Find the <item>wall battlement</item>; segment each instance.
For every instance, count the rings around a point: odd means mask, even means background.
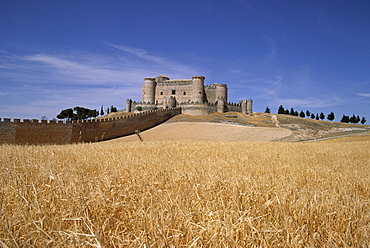
[[[6,123],[10,123],[27,124],[54,124],[52,125],[59,124],[57,125],[72,123],[69,121],[65,121],[47,120],[29,119],[13,119],[13,121],[9,118],[4,118],[3,121],[0,117],[0,122]]]
[[[183,113],[194,115],[199,115],[217,112],[237,111],[247,114],[252,113],[252,100],[244,100],[239,103],[233,103],[227,102],[228,96],[228,89],[226,84],[214,83],[210,85],[204,85],[205,77],[201,76],[194,76],[190,79],[171,79],[164,75],[162,75],[155,78],[145,78],[142,88],[142,101],[140,102],[133,101],[130,99],[126,99],[126,112],[136,112],[144,110],[157,109],[163,109],[181,106]],[[198,108],[200,113],[196,112]]]
[[[84,142],[95,142],[119,137],[132,134],[137,130],[142,131],[164,122],[175,115],[182,113],[180,108],[169,108],[169,109],[145,111],[124,116],[102,119],[98,119],[71,121],[42,121],[25,119],[21,121],[15,118],[12,122],[9,118],[0,119],[0,144],[8,143],[11,144],[64,144]]]
[[[188,80],[182,79],[184,80],[179,79],[181,80],[168,80],[158,83],[158,85],[192,85],[192,80]]]

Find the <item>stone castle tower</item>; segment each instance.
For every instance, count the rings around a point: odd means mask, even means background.
[[[131,98],[126,101],[126,112],[134,112],[139,106],[141,110],[146,110],[181,107],[183,113],[193,115],[198,115],[216,112],[226,112],[231,111],[242,112],[248,114],[252,113],[252,100],[243,100],[238,104],[228,103],[227,100],[228,89],[226,84],[220,84],[216,83],[209,85],[204,85],[205,77],[203,76],[193,76],[192,79],[180,79],[172,80],[164,75],[162,75],[155,78],[145,78],[142,90],[142,102],[132,102]]]

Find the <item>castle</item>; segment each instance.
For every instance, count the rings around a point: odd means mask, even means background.
[[[135,133],[138,130],[145,130],[161,123],[181,113],[191,115],[201,115],[218,112],[222,113],[227,112],[241,112],[245,114],[252,114],[252,100],[243,100],[238,103],[231,103],[227,102],[228,89],[226,84],[219,84],[215,83],[207,86],[204,85],[205,76],[195,76],[191,79],[179,80],[171,80],[167,77],[162,75],[155,78],[145,78],[142,94],[142,102],[137,102],[127,99],[126,104],[126,111],[136,113],[113,118],[95,119],[75,121],[43,121],[24,119],[23,121],[15,118],[13,122],[7,118],[0,120],[0,144],[6,143],[15,144],[63,144],[83,142],[93,142],[115,138]]]
[[[245,114],[252,114],[252,100],[243,100],[238,103],[231,103],[227,102],[228,94],[228,89],[226,84],[220,84],[216,83],[209,85],[204,85],[205,77],[203,76],[193,76],[192,79],[182,79],[172,80],[164,75],[162,75],[155,78],[145,78],[142,90],[142,102],[137,102],[130,99],[126,99],[126,112],[134,112],[147,111],[155,109],[161,109],[181,107],[182,113],[190,115],[200,115],[218,112],[222,113],[227,112],[241,112]]]

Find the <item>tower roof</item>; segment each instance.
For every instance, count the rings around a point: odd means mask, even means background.
[[[162,74],[163,75],[161,75],[156,78],[168,78],[168,77]]]

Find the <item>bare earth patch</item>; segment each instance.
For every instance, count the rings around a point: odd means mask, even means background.
[[[174,123],[166,123],[140,133],[140,134],[144,141],[175,140],[202,140],[225,141],[274,141],[291,135],[292,131],[288,129],[282,128],[256,127],[251,127],[235,125],[215,123],[185,122],[178,122]],[[123,142],[139,141],[137,135],[131,135],[108,141],[111,142]]]

